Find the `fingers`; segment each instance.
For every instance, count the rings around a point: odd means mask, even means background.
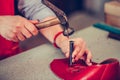
[[[5,36],[6,39],[11,41],[18,42],[19,41],[16,35],[14,35],[16,34],[12,32],[8,34]]]
[[[25,25],[24,27],[23,27],[18,30],[20,31],[16,33],[18,34],[16,34],[18,39],[21,41],[26,40],[24,39],[29,38],[33,35],[37,35],[38,33],[37,29],[36,31],[33,25],[33,27],[31,26],[30,26],[29,30],[27,26],[27,29]],[[32,27],[32,28],[31,29],[31,27]]]
[[[65,54],[66,58],[69,58],[69,52],[66,52]]]
[[[75,46],[74,50],[72,54],[72,59],[73,57],[72,62],[78,61],[77,60],[80,58],[76,55],[80,52],[80,47],[79,46]]]
[[[17,41],[22,40],[22,41],[26,39],[27,38],[29,38],[33,35],[37,35],[38,33],[38,31],[34,24],[38,23],[38,21],[36,20],[32,20],[30,21],[23,17],[19,16],[6,16],[2,18],[1,18],[3,23],[1,25],[0,31],[0,35],[8,40],[11,40],[16,42]]]
[[[79,46],[80,46],[80,45],[78,46],[79,47],[79,50],[77,50],[78,52],[74,53],[76,57],[74,58],[76,62],[78,59],[80,59],[83,55],[85,51],[86,46],[84,42],[81,44],[81,48]],[[76,49],[75,49],[76,50]]]
[[[29,28],[29,31],[27,26],[27,28],[23,26],[16,26],[16,29],[14,29],[10,32],[7,34],[6,39],[11,40],[16,42],[21,41],[23,41],[27,38],[29,38],[33,35],[37,35],[38,33],[38,32],[34,27],[33,25],[32,28]],[[28,26],[30,27],[32,26]]]
[[[81,49],[81,51],[77,53],[76,54],[74,58],[72,59],[74,59],[73,62],[74,62],[80,59],[84,60],[88,66],[92,65],[91,61],[92,57],[92,56],[91,52],[87,49],[83,50],[85,49]]]
[[[91,66],[92,65],[91,61],[92,57],[91,50],[90,52],[87,48],[85,53],[87,54],[86,63],[87,65]]]
[[[17,37],[20,41],[24,41],[26,38],[21,34],[23,33],[19,32],[17,33]]]
[[[84,60],[88,66],[92,65],[91,61],[92,57],[92,55],[90,51],[88,50],[83,51],[85,50],[81,51],[77,54],[76,52],[77,56],[76,54],[72,61],[73,62],[78,61],[80,59]]]
[[[25,24],[25,28],[33,35],[37,35],[38,34],[38,30],[37,29],[32,23],[26,22]]]
[[[37,20],[29,20],[32,24],[36,24],[40,22]]]
[[[30,38],[32,35],[24,26],[21,31],[21,33],[25,36],[23,37]]]
[[[74,48],[73,55],[72,56],[74,60],[72,61],[76,61],[82,57],[85,51],[86,47],[86,43],[81,39],[76,39],[74,42]]]
[[[74,39],[74,50],[72,56],[73,60],[72,58],[72,62],[78,61],[80,59],[84,60],[88,66],[92,65],[91,61],[92,57],[92,55],[90,51],[86,48],[86,43],[81,39]],[[69,52],[66,52],[65,56],[68,58],[69,56]]]
[[[26,20],[23,25],[19,26],[16,27],[18,31],[16,35],[19,40],[22,41],[26,39],[27,38],[29,38],[33,35],[37,35],[38,34],[38,30],[37,29],[32,23],[34,23],[34,24],[38,22],[37,20],[31,20],[30,22]]]

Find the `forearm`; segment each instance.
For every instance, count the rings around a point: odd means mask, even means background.
[[[51,26],[47,28],[41,29],[40,31],[52,44],[54,41],[55,35],[60,32],[63,31],[63,30],[60,24],[52,26]],[[59,47],[59,43],[69,38],[67,38],[67,37],[62,34],[60,34],[56,39],[56,43]],[[44,21],[48,20],[54,17],[49,17],[43,20]]]

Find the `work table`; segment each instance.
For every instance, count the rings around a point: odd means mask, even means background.
[[[60,50],[55,48],[50,44],[48,43],[49,44],[44,44],[31,49],[9,58],[5,59],[1,61],[0,62],[0,80],[61,80],[56,76],[55,76],[51,70],[50,71],[49,65],[52,60],[57,58],[64,58],[64,56]],[[115,40],[107,37],[108,36],[108,32],[95,28],[91,26],[91,27],[86,28],[82,30],[76,32],[72,37],[82,37],[86,42],[88,47],[91,51],[93,55],[93,60],[91,61],[99,62],[104,60],[108,58],[118,58],[116,59],[120,60],[120,41]]]

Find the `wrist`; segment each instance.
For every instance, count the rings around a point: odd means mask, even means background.
[[[63,41],[68,40],[69,40],[69,38],[63,35],[63,31],[59,32],[54,36],[54,43],[53,43],[56,48],[60,48],[60,45]]]

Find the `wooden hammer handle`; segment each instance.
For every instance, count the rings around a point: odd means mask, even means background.
[[[37,24],[34,25],[39,29],[40,29],[48,27],[55,25],[60,24],[60,22],[58,18],[57,17],[43,22],[41,22]]]

